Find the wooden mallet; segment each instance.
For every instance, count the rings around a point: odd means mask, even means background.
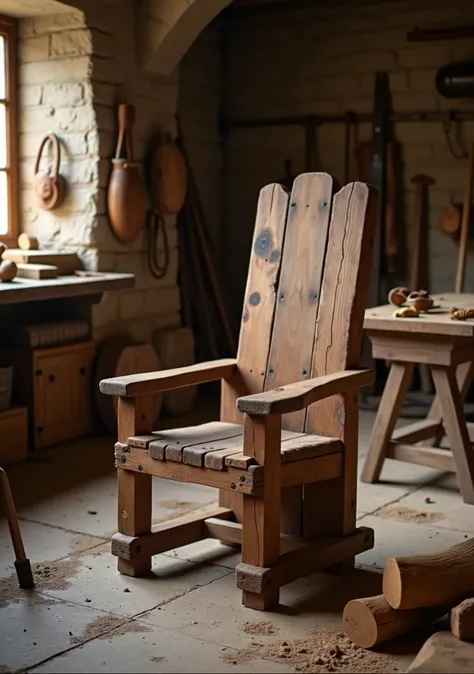
[[[31,589],[34,585],[34,581],[30,562],[26,555],[21,534],[17,515],[7,475],[4,470],[0,467],[0,489],[4,506],[16,559],[14,563],[18,579],[19,584],[22,589]]]

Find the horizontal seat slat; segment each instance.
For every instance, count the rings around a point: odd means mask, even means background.
[[[167,460],[192,466],[222,471],[228,468],[246,469],[255,463],[254,458],[243,455],[243,426],[238,424],[211,422],[192,427],[155,432],[150,435],[129,437],[128,446],[148,450],[150,457],[156,460]],[[337,439],[283,430],[281,436],[281,460],[283,464],[314,458],[343,450],[343,443]]]

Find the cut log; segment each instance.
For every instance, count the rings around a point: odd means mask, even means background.
[[[444,674],[447,672],[459,674],[471,674],[474,670],[474,645],[465,643],[457,639],[449,631],[444,631],[436,633],[429,638],[421,649],[413,662],[406,671],[412,674]]]
[[[463,601],[451,610],[450,615],[450,625],[453,635],[457,638],[463,641],[474,641],[474,598],[470,598]]]
[[[385,567],[383,577],[383,593],[390,606],[395,609],[410,609],[434,606],[447,606],[451,607],[464,599],[474,595],[474,538],[437,553],[408,557],[390,558]]]
[[[442,608],[417,609],[404,611],[396,611],[389,605],[383,595],[362,598],[350,601],[345,607],[343,614],[343,620],[345,632],[352,642],[363,648],[369,648],[416,629],[440,617],[446,613],[448,609]]]

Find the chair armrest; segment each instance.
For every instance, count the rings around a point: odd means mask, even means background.
[[[252,415],[258,415],[285,414],[301,410],[320,400],[371,384],[374,380],[374,370],[350,370],[324,376],[293,384],[266,392],[258,394],[242,397],[237,400],[237,406],[240,411]]]
[[[235,372],[237,364],[236,359],[223,359],[209,362],[204,362],[189,366],[167,370],[123,376],[102,380],[99,384],[99,389],[103,394],[124,397],[130,397],[160,392],[222,379],[230,379]]]

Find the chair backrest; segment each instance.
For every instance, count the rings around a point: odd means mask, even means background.
[[[377,218],[377,193],[364,184],[357,182],[346,185],[333,198],[333,180],[325,173],[301,174],[295,181],[290,196],[279,184],[265,186],[260,193],[244,306],[238,353],[238,366],[244,384],[240,391],[225,389],[221,419],[235,421],[235,398],[245,392],[254,393],[357,366],[361,348],[364,315],[368,294],[373,255],[373,242]],[[332,407],[319,403],[310,407],[308,411],[288,415],[282,423],[286,429],[334,436],[342,421],[334,418],[344,413],[333,400]]]

